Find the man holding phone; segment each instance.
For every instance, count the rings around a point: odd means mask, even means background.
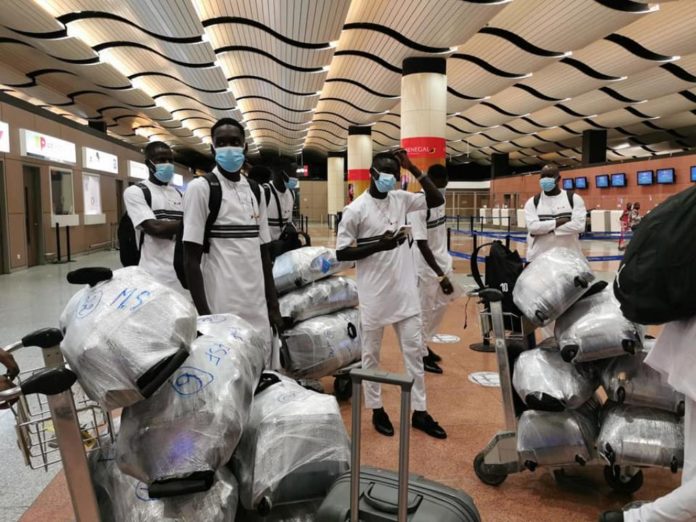
[[[422,325],[420,301],[413,258],[406,240],[408,234],[407,213],[441,206],[445,200],[428,176],[417,175],[424,191],[418,194],[395,189],[400,179],[400,167],[408,164],[406,152],[400,149],[396,154],[385,152],[374,156],[370,173],[370,188],[344,209],[337,236],[337,260],[342,261],[356,261],[358,290],[362,327],[362,368],[378,368],[384,327],[390,325],[394,327],[403,354],[406,371],[414,380],[412,395],[412,426],[436,438],[446,438],[446,433],[427,412],[422,353]],[[378,432],[392,437],[395,429],[383,407],[380,386],[374,383],[364,383],[365,405],[373,411],[373,424]]]

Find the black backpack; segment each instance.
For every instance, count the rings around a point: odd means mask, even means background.
[[[629,243],[614,282],[614,292],[625,318],[636,323],[645,325],[658,324],[689,318],[696,315],[696,244],[693,239],[696,228],[696,186],[672,196],[644,217]]]
[[[267,204],[269,203],[270,195],[274,196],[280,222],[281,233],[279,239],[271,241],[269,248],[271,259],[274,260],[281,255],[285,253],[303,247],[300,237],[304,238],[306,246],[311,245],[311,241],[307,235],[302,233],[297,230],[293,223],[289,222],[285,222],[282,216],[282,210],[278,194],[276,190],[269,184],[263,186],[266,193]],[[293,205],[294,207],[295,192],[291,191],[293,198]]]
[[[202,176],[208,183],[210,188],[210,192],[208,204],[209,212],[204,229],[203,252],[208,253],[210,249],[210,234],[212,227],[217,220],[222,201],[222,190],[221,185],[217,177],[214,173],[210,172]],[[188,289],[183,259],[183,235],[184,229],[183,222],[180,230],[176,237],[176,241],[173,264],[178,279],[184,289]],[[246,178],[259,205],[261,198],[259,185],[253,180]]]
[[[119,253],[121,262],[123,267],[134,266],[138,266],[141,255],[141,249],[144,241],[145,233],[141,232],[139,240],[136,240],[136,232],[132,221],[126,211],[121,218],[118,228],[117,233],[119,244]],[[152,196],[148,187],[142,183],[135,185],[142,190],[148,207],[152,208]]]
[[[496,288],[503,293],[502,307],[504,313],[512,313],[519,317],[521,313],[513,301],[513,290],[518,279],[524,268],[524,264],[518,252],[509,250],[501,241],[497,240],[478,246],[473,252],[471,258],[471,270],[473,278],[480,288]],[[485,283],[480,275],[477,259],[478,253],[482,248],[490,246],[489,254],[485,259]],[[506,328],[521,333],[521,324],[519,319],[513,319],[506,315],[505,320]]]
[[[574,191],[566,191],[567,198],[571,208],[572,210],[574,207],[574,195],[575,195]],[[541,197],[541,194],[536,194],[533,199],[534,207],[537,208]]]

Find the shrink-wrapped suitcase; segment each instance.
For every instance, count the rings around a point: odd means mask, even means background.
[[[330,375],[353,362],[359,360],[361,356],[360,327],[360,315],[359,310],[354,308],[328,315],[307,320],[284,332],[283,337],[282,359],[285,370],[294,377],[299,378],[315,379]]]
[[[223,467],[215,475],[212,487],[208,491],[188,494],[184,491],[179,495],[166,498],[153,499],[148,496],[147,486],[136,479],[121,472],[115,462],[113,452],[108,445],[103,445],[101,450],[89,455],[90,470],[99,507],[102,522],[197,522],[201,521],[212,522],[234,522],[238,503],[238,486],[235,478],[230,471]]]
[[[112,271],[106,268],[87,268],[68,273],[68,281],[77,284],[89,284],[70,299],[60,318],[60,325],[64,332],[61,349],[72,370],[77,374],[80,384],[88,396],[109,410],[134,404],[153,394],[184,361],[196,336],[196,311],[192,303],[181,294],[159,283],[139,267],[129,267]]]
[[[600,292],[580,300],[558,319],[555,326],[555,336],[559,343],[564,360],[576,363],[610,358],[634,352],[642,346],[642,328],[626,319],[623,315],[611,289],[607,288]]]
[[[522,463],[532,471],[538,466],[566,466],[576,464],[584,465],[595,457],[594,445],[598,430],[597,418],[599,407],[598,401],[593,398],[577,410],[568,410],[560,412],[549,412],[533,410],[526,410],[519,419],[517,438],[517,449]]]
[[[566,409],[575,409],[586,403],[592,396],[598,385],[598,378],[596,370],[592,367],[585,365],[575,365],[565,362],[557,350],[541,348],[537,348],[520,354],[514,366],[513,379],[513,386],[526,405],[533,409],[549,411],[562,411]]]
[[[202,330],[220,329],[217,334],[203,335],[193,343],[191,355],[162,388],[150,398],[124,410],[117,446],[117,462],[122,471],[148,484],[150,497],[166,494],[167,485],[176,481],[196,484],[200,491],[211,485],[214,472],[229,461],[241,437],[250,413],[253,395],[263,368],[264,341],[250,325],[238,317],[217,315],[213,317],[226,320],[210,323],[208,318],[202,318]]]
[[[265,373],[262,378],[260,390],[256,393],[249,421],[231,463],[232,469],[240,484],[240,500],[245,509],[265,514],[277,505],[323,499],[334,480],[349,468],[350,456],[349,441],[336,399],[332,396],[318,393],[305,389],[292,379],[273,373]]]
[[[292,324],[357,306],[358,302],[357,284],[353,279],[338,276],[328,278],[311,284],[303,288],[295,290],[279,298],[279,304],[282,317]]]
[[[617,466],[652,466],[667,467],[675,472],[684,465],[684,425],[682,419],[670,412],[637,406],[619,405],[608,402],[602,413],[602,424],[597,443],[598,452],[609,464]]]
[[[557,319],[583,295],[595,278],[587,260],[580,252],[565,248],[555,248],[541,254],[524,269],[517,281],[513,293],[514,303],[525,316],[536,326],[544,326]]]
[[[314,522],[317,510],[320,504],[319,500],[302,503],[296,503],[278,506],[272,509],[272,511],[266,515],[262,515],[255,511],[250,511],[244,510],[241,504],[237,512],[237,518],[236,522]]]
[[[346,269],[349,265],[336,261],[336,250],[324,247],[303,247],[283,254],[276,259],[273,268],[273,275],[277,291],[283,293],[302,287]]]
[[[685,396],[674,389],[661,374],[643,362],[650,350],[644,349],[633,355],[627,355],[611,360],[602,371],[601,378],[602,385],[609,399],[615,402],[664,410],[683,416],[685,411]]]

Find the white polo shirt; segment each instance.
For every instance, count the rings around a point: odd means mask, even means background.
[[[415,268],[408,240],[391,251],[377,253],[356,262],[357,272],[357,283],[360,306],[362,327],[367,331],[393,324],[420,313],[420,302]],[[428,209],[424,194],[416,194],[401,190],[395,190],[389,192],[384,200],[373,198],[367,190],[344,209],[337,235],[337,250],[353,246],[363,246],[379,241],[387,231],[395,233],[401,225],[405,224],[408,212]]]
[[[124,192],[123,197],[126,210],[135,228],[136,244],[140,244],[140,236],[144,234],[140,258],[139,267],[145,270],[158,281],[171,288],[184,293],[185,291],[179,282],[173,264],[175,244],[175,239],[158,238],[145,233],[142,229],[142,223],[149,220],[164,219],[181,221],[183,216],[182,196],[172,185],[158,185],[146,179],[141,183],[149,188],[152,198],[152,207],[148,206],[142,189],[136,185],[128,187]]]
[[[428,210],[422,210],[409,214],[408,219],[412,227],[413,241],[427,240],[429,246],[437,263],[445,275],[452,271],[452,259],[447,248],[446,208],[444,204]],[[421,279],[438,277],[425,260],[419,248],[414,246],[412,249],[416,264],[417,273]]]
[[[212,313],[233,313],[246,320],[264,336],[270,331],[260,247],[270,241],[266,212],[266,205],[262,189],[259,203],[244,175],[239,182],[233,182],[221,175],[216,168],[213,172],[221,182],[222,200],[218,217],[211,231],[209,253],[203,255],[201,267],[208,304]],[[210,187],[206,179],[198,178],[189,183],[184,199],[184,230],[183,241],[204,245],[205,224],[209,214]]]
[[[268,210],[268,222],[271,239],[275,240],[279,239],[284,225],[292,222],[292,218],[294,202],[293,192],[287,188],[284,193],[279,191],[270,183],[264,186],[270,188],[270,199],[267,204]],[[278,206],[280,204],[280,214]]]

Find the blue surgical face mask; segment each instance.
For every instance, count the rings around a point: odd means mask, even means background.
[[[228,172],[234,173],[240,170],[244,163],[245,158],[244,149],[241,147],[225,146],[227,147],[221,147],[215,148],[215,159],[217,164],[223,169]]]
[[[287,189],[293,190],[297,188],[298,183],[298,179],[296,178],[291,177],[288,181],[284,182]]]
[[[543,192],[548,192],[552,191],[555,187],[556,186],[556,182],[555,178],[552,178],[547,177],[543,178],[540,178],[539,184]]]
[[[155,169],[153,174],[157,180],[163,183],[168,183],[172,180],[174,173],[174,165],[171,163],[160,163],[158,164],[154,164]]]
[[[378,191],[382,193],[387,193],[395,189],[396,185],[396,177],[392,174],[382,172],[378,172],[379,176],[375,181],[375,185]]]

